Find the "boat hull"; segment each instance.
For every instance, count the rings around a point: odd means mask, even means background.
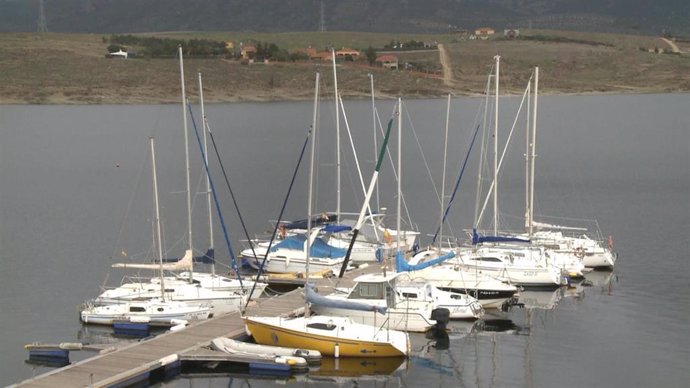
[[[245,322],[247,330],[258,344],[291,347],[302,347],[316,350],[327,356],[352,357],[398,357],[407,356],[409,352],[409,339],[405,340],[407,344],[396,346],[388,342],[365,339],[363,333],[358,333],[357,327],[345,329],[341,327],[334,329],[341,334],[346,330],[350,331],[347,337],[329,335],[324,330],[310,329],[299,330],[281,324],[279,320],[274,318],[277,324],[269,324],[270,321],[262,321],[258,318],[246,317]],[[380,330],[376,338],[385,338],[385,330]]]

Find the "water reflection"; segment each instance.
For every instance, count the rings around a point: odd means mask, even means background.
[[[615,283],[617,283],[618,279],[616,275],[613,271],[603,270],[596,270],[585,274],[584,286],[587,287],[598,288],[606,292],[610,295],[613,293],[613,287]]]

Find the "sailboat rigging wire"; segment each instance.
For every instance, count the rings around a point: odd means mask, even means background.
[[[431,243],[432,245],[435,243],[441,227],[445,221],[449,213],[450,209],[460,185],[461,180],[463,176],[468,160],[478,133],[479,131],[480,125],[477,125],[466,155],[461,169],[457,179],[455,185],[453,192],[446,207],[442,220],[440,224],[437,228]]]
[[[519,112],[521,111],[525,101],[528,89],[527,86],[523,94],[522,99],[518,108],[518,114],[515,115],[515,118],[510,131],[502,152],[500,159],[498,162],[497,168],[499,172],[502,165],[507,152],[508,147],[514,131],[519,116]],[[481,219],[488,203],[489,198],[495,189],[496,185],[496,180],[494,179],[491,183],[488,191],[486,199],[479,215],[479,219]],[[532,77],[529,78],[528,82],[531,82]],[[499,226],[495,225],[496,229]]]
[[[208,133],[212,143],[214,151],[223,175],[226,185],[228,189],[244,233],[246,238],[250,241],[250,246],[253,252],[254,248],[249,237],[248,231],[237,202],[233,191],[229,183],[229,179],[225,168],[221,158],[212,132],[210,126],[204,116],[202,118],[204,126],[203,131],[204,129]],[[199,142],[199,146],[202,147],[201,153],[205,164],[206,173],[209,180],[209,185],[211,184],[210,179],[210,175],[208,168],[207,156],[203,150],[199,136],[197,131],[197,138]],[[230,249],[231,263],[231,267],[236,273],[239,278],[239,272],[237,266],[236,258],[233,251]],[[196,132],[197,128],[193,118],[193,113],[191,109],[191,104],[189,108],[195,130]],[[212,193],[215,201],[216,196],[215,192],[212,189]],[[220,210],[218,211],[221,218]]]
[[[137,192],[140,185],[145,170],[145,166],[148,159],[148,152],[147,152],[139,170],[137,174],[137,178],[135,182],[134,189],[131,194],[127,205],[127,209],[124,214],[122,221],[120,225],[115,243],[111,252],[110,259],[111,259],[118,253],[125,253],[126,257],[126,251],[118,246],[122,240],[122,238],[127,220],[132,209],[135,197],[135,193]],[[101,290],[105,290],[105,286],[109,280],[109,276],[110,272],[108,271],[104,280],[101,286]],[[119,250],[119,252],[115,251]]]
[[[289,188],[284,200],[278,217],[276,222],[264,257],[256,275],[256,279],[247,299],[247,306],[255,289],[256,285],[262,273],[272,245],[283,217],[293,186],[307,146],[312,135],[313,128],[310,126],[306,137],[290,182]],[[253,252],[255,258],[257,257]]]
[[[191,104],[187,104],[189,111],[191,120],[202,157],[212,193],[223,232],[231,259],[232,267],[236,274],[240,283],[240,287],[244,290],[244,286],[238,268],[231,241],[230,241],[225,223],[221,211],[214,184],[211,178],[206,156],[196,123],[194,117]],[[219,158],[219,163],[222,163]],[[233,203],[234,201],[234,194],[233,196]],[[214,149],[215,147],[215,141],[214,143]],[[211,137],[213,140],[212,134]]]

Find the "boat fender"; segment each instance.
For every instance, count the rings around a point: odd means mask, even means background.
[[[334,358],[339,358],[339,344],[337,343],[335,343],[334,352]]]
[[[177,325],[170,327],[169,331],[172,332],[176,332],[181,330],[185,328],[187,326],[183,324],[179,324],[181,325]]]

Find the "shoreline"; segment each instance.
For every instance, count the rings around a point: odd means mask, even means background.
[[[61,106],[120,105],[158,105],[179,104],[179,96],[171,96],[167,98],[155,99],[126,98],[122,99],[105,99],[100,96],[85,96],[81,98],[73,96],[59,98],[45,97],[38,101],[30,101],[14,99],[7,99],[0,95],[0,106]],[[624,91],[619,90],[609,91],[565,92],[555,91],[541,92],[539,96],[601,96],[634,95],[665,94],[688,94],[690,90],[680,90],[672,91],[660,89],[656,90],[641,89]],[[215,98],[211,99],[205,98],[205,104],[231,104],[254,103],[307,102],[314,98],[282,96],[250,98],[243,98],[233,95],[225,98]],[[447,97],[448,93],[439,94],[415,95],[411,97],[399,96],[404,99],[411,100],[442,99]],[[451,93],[453,98],[483,98],[485,94],[473,93],[467,93],[463,94]],[[344,100],[357,101],[371,99],[370,95],[348,95],[343,96]],[[376,100],[394,100],[399,97],[388,95],[376,96]],[[507,92],[500,97],[513,97],[520,94]],[[191,100],[197,94],[187,95]]]

